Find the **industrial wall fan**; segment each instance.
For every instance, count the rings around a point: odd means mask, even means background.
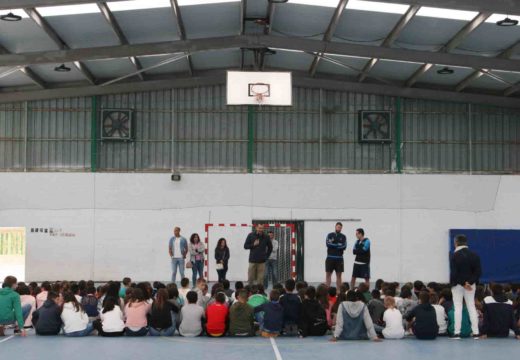
[[[133,141],[133,111],[130,109],[103,109],[101,112],[101,139],[107,141]]]
[[[380,143],[391,142],[391,111],[359,111],[359,142]]]

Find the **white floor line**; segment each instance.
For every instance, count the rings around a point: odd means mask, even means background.
[[[0,343],[6,342],[7,341],[13,338],[14,338],[15,335],[12,335],[4,339],[0,340]]]
[[[276,343],[275,339],[271,337],[270,339],[275,355],[276,360],[283,360],[283,359],[280,353]]]

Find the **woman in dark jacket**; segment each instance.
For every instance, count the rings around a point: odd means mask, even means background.
[[[226,274],[228,270],[228,262],[230,255],[229,249],[227,246],[227,242],[225,238],[220,238],[215,249],[215,255],[216,265],[218,276],[218,281],[223,282],[226,278]]]

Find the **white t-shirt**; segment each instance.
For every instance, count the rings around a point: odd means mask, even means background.
[[[402,315],[401,315],[400,311],[394,308],[395,309],[388,309],[384,312],[383,319],[386,325],[382,332],[385,339],[400,339],[404,337],[404,332]]]
[[[441,305],[432,305],[436,311],[436,315],[437,321],[439,328],[439,334],[446,334],[448,325],[447,322],[447,318],[444,307]]]
[[[180,248],[181,238],[174,238],[173,245],[173,253],[175,258],[182,258],[182,253]]]

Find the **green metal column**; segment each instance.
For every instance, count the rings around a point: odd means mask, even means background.
[[[250,105],[248,107],[248,140],[247,163],[247,173],[253,173],[254,153],[254,136],[255,116],[256,110],[254,106]]]
[[[401,135],[402,131],[402,123],[401,98],[397,96],[396,100],[395,107],[396,132],[395,141],[396,161],[397,173],[401,173],[402,171],[401,147],[402,143]]]
[[[97,96],[92,96],[91,101],[91,172],[97,172],[97,127],[98,117],[97,100]]]

